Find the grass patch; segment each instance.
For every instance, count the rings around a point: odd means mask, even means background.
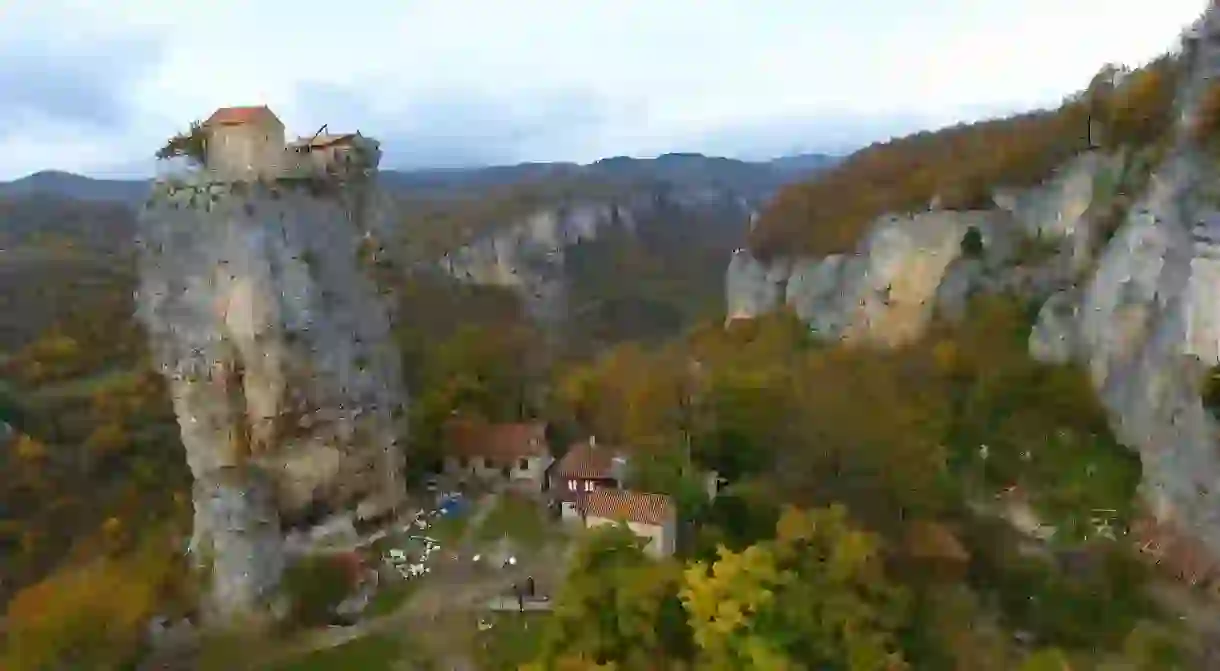
[[[435,518],[426,530],[420,530],[417,535],[423,535],[435,539],[443,546],[459,541],[465,532],[469,524],[469,517],[474,511],[465,509],[461,514],[451,514]]]
[[[535,502],[505,494],[500,500],[495,508],[490,512],[477,531],[479,541],[492,542],[505,536],[527,547],[539,547],[548,541],[550,536],[550,527],[544,513]]]
[[[375,635],[359,639],[338,647],[314,652],[305,657],[275,667],[275,671],[332,671],[343,669],[366,671],[389,671],[395,668],[406,652],[403,641],[384,635]]]
[[[412,580],[393,580],[379,588],[366,610],[364,616],[369,617],[378,617],[392,613],[402,606],[409,597],[418,589],[419,578]]]
[[[537,658],[542,648],[543,633],[550,615],[543,613],[522,614],[500,614],[488,619],[494,625],[491,629],[478,633],[473,651],[479,668],[497,671],[512,671]]]

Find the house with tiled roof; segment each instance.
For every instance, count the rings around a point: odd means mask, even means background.
[[[579,507],[579,519],[587,529],[610,524],[625,524],[636,535],[648,541],[644,551],[655,557],[673,556],[676,548],[677,522],[676,508],[671,498],[665,495],[614,488],[599,488],[580,496]]]
[[[553,461],[546,438],[547,426],[545,422],[490,423],[480,419],[460,417],[447,422],[444,430],[445,472],[459,478],[471,477],[495,484],[505,484],[517,489],[540,494],[545,487],[547,472]]]
[[[588,440],[574,443],[553,466],[549,476],[549,487],[553,502],[559,507],[562,517],[570,520],[578,517],[578,504],[585,495],[600,489],[626,489],[630,470],[629,452],[625,449],[598,443],[592,435]],[[709,500],[714,499],[724,482],[714,470],[701,472],[700,477]]]
[[[563,517],[570,520],[578,516],[577,504],[582,497],[598,489],[623,487],[627,474],[628,461],[624,451],[610,446],[598,444],[594,436],[587,440],[573,444],[553,466],[550,475],[550,486],[553,497],[558,503]]]
[[[209,170],[226,175],[235,176],[277,174],[280,169],[285,150],[285,125],[267,106],[238,106],[217,109],[203,124],[205,165]]]

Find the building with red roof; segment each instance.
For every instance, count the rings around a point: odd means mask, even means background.
[[[459,417],[450,421],[444,429],[445,469],[447,473],[461,477],[468,476],[490,481],[499,481],[532,493],[541,493],[545,486],[547,471],[553,461],[546,437],[547,425],[543,422],[490,423],[478,418]]]

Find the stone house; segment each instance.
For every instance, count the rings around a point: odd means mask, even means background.
[[[646,540],[645,553],[657,558],[672,556],[676,551],[677,519],[675,507],[668,496],[613,488],[598,488],[581,497],[579,520],[587,529],[610,524],[625,524],[636,535]]]
[[[209,170],[228,175],[273,175],[279,171],[285,148],[285,124],[266,106],[246,106],[242,107],[227,107],[216,110],[203,124],[205,136],[205,165]]]
[[[476,419],[460,418],[447,423],[444,433],[445,455],[443,468],[447,474],[460,478],[473,477],[492,483],[506,484],[518,490],[539,494],[545,489],[547,472],[553,461],[546,438],[547,425],[543,422],[511,423],[490,423]]]

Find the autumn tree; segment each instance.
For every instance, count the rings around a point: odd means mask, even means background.
[[[624,526],[606,526],[590,532],[577,549],[544,636],[541,662],[549,669],[560,660],[582,659],[595,664],[616,664],[618,669],[665,668],[663,660],[672,657],[681,659],[689,649],[689,631],[677,592],[682,580],[681,567],[670,560],[655,561],[643,552],[643,542]]]
[[[132,661],[138,650],[145,625],[165,596],[167,588],[179,579],[173,557],[161,536],[152,534],[132,553],[120,558],[101,557],[81,564],[64,567],[44,580],[21,591],[9,604],[5,617],[7,628],[6,646],[0,656],[0,667],[17,671],[57,668],[92,669],[117,668]]]
[[[1053,366],[1031,361],[1026,350],[1032,310],[1021,302],[1007,297],[978,298],[970,306],[967,317],[939,347],[954,352],[950,363],[953,380],[949,394],[956,408],[946,438],[952,468],[970,484],[980,484],[993,490],[1018,484],[1031,496],[1034,506],[1058,525],[1063,538],[1077,538],[1092,532],[1091,520],[1098,510],[1113,511],[1113,524],[1120,525],[1130,517],[1141,470],[1138,458],[1118,444],[1109,427],[1108,415],[1099,401],[1086,371],[1073,366]]]
[[[874,530],[891,531],[905,518],[940,513],[954,499],[955,489],[943,440],[953,414],[947,395],[939,386],[929,363],[904,351],[888,353],[842,348],[812,356],[797,369],[789,443],[779,451],[774,478],[777,487],[796,504],[825,505],[840,501]]]
[[[1206,88],[1199,101],[1192,131],[1193,138],[1207,149],[1215,151],[1220,144],[1220,85],[1212,84]]]
[[[1105,119],[1108,132],[1115,145],[1136,147],[1148,145],[1165,136],[1172,122],[1173,110],[1177,84],[1177,62],[1170,56],[1164,56],[1145,67],[1135,71],[1126,76],[1112,94]]]
[[[854,671],[907,669],[894,634],[906,622],[907,597],[903,590],[890,584],[885,576],[878,537],[852,527],[842,506],[823,509],[786,509],[776,527],[776,539],[756,544],[739,553],[724,548],[713,564],[698,562],[687,569],[681,599],[689,617],[702,669],[765,669],[846,668]]]
[[[957,671],[971,671],[975,669],[1012,669],[1019,656],[1010,633],[993,613],[989,612],[980,596],[963,585],[952,585],[945,588],[920,590],[914,597],[911,624],[901,635],[903,644],[913,668],[951,669]]]

